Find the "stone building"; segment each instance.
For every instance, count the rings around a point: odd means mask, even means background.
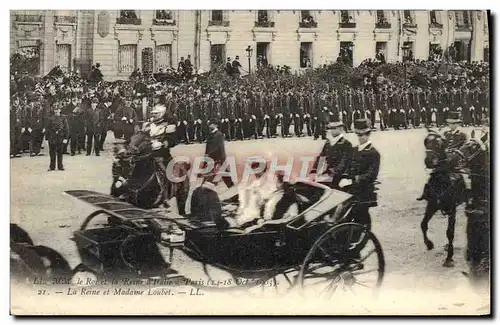
[[[20,11],[11,11],[11,53],[28,48],[35,49],[39,52],[40,68],[39,73],[43,75],[56,65],[69,69],[75,69],[85,74],[93,64],[99,62],[106,80],[126,79],[135,69],[154,72],[171,67],[176,68],[180,59],[189,55],[196,70],[206,71],[225,63],[227,57],[233,59],[237,54],[244,69],[253,69],[259,64],[288,65],[294,70],[336,61],[339,56],[346,57],[356,66],[367,58],[375,58],[389,62],[418,59],[423,60],[439,58],[451,45],[450,56],[455,60],[479,61],[488,59],[489,38],[488,27],[488,15],[486,11],[470,11],[342,10],[199,10],[183,11],[161,10],[136,10]],[[252,51],[248,62],[249,46]]]

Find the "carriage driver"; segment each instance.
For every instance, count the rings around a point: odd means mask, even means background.
[[[380,154],[369,141],[369,137],[371,132],[371,121],[367,119],[359,119],[354,121],[354,130],[358,137],[359,145],[353,149],[352,160],[348,169],[344,177],[340,180],[339,185],[343,190],[355,196],[359,202],[356,207],[356,210],[354,214],[355,218],[353,221],[367,226],[369,231],[371,228],[371,219],[368,208],[377,206],[377,199],[375,191],[375,183],[378,177],[380,162]]]
[[[170,197],[168,191],[171,190],[165,186],[169,183],[166,174],[166,167],[172,158],[170,150],[174,143],[173,138],[175,136],[176,128],[175,124],[171,124],[168,120],[167,115],[167,108],[163,105],[156,105],[151,112],[150,122],[143,123],[143,131],[149,132],[153,152],[156,163],[160,168],[164,177],[165,177],[162,183],[162,190],[165,198]]]

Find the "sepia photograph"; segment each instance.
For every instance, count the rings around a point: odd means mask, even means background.
[[[219,316],[231,315],[378,316],[491,316],[490,142],[491,72],[490,47],[494,12],[486,9],[466,10],[365,9],[345,10],[254,9],[190,10],[153,9],[11,10],[9,15],[10,111],[10,313],[14,316],[62,315]]]

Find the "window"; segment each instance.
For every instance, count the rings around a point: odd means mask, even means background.
[[[136,70],[137,62],[137,45],[119,45],[119,73],[131,73]]]
[[[429,61],[441,61],[442,56],[443,52],[441,47],[440,44],[430,44],[429,47]]]
[[[430,27],[438,28],[442,28],[442,24],[440,22],[440,17],[439,12],[435,10],[431,10],[429,13]]]
[[[39,10],[17,10],[15,11],[14,11],[16,19],[16,21],[21,22],[40,22],[42,21],[43,11]]]
[[[483,49],[483,61],[485,62],[489,62],[489,47],[487,46],[486,45]]]
[[[317,23],[315,22],[314,18],[309,10],[302,10],[301,12],[301,16],[299,26],[301,28],[315,28],[317,27]]]
[[[267,22],[269,21],[269,17],[268,12],[267,10],[258,10],[258,18],[257,16],[258,22]]]
[[[388,19],[385,14],[384,10],[377,10],[376,15],[376,28],[390,28],[391,26]]]
[[[414,60],[413,50],[414,42],[408,41],[407,41],[403,43],[403,62],[412,61]]]
[[[409,25],[413,25],[414,23],[414,19],[411,11],[409,10],[404,10],[404,24]]]
[[[141,21],[138,16],[135,10],[120,10],[119,12],[119,16],[117,19],[117,24],[121,24],[140,25]]]
[[[462,61],[467,60],[465,61],[470,61],[470,44],[472,44],[468,41],[462,40],[460,41],[455,41],[454,44],[454,49],[456,49],[452,52],[454,55],[454,61]]]
[[[272,20],[271,16],[271,12],[266,10],[258,10],[257,13],[257,19],[255,23],[255,27],[273,27],[276,25],[275,24]]]
[[[212,21],[222,22],[223,20],[223,11],[221,10],[212,10]]]
[[[225,63],[225,45],[223,44],[213,44],[215,45],[211,45],[210,51],[211,59],[211,67],[212,69],[216,69]]]
[[[387,42],[377,42],[376,45],[376,49],[375,60],[379,62],[384,64],[386,63],[387,47]]]
[[[172,45],[170,44],[166,44],[168,45],[164,45],[156,46],[156,69],[158,72],[161,68],[164,71],[168,68],[172,67]]]
[[[56,65],[59,65],[62,70],[65,71],[70,71],[71,67],[71,45],[69,44],[57,44],[56,49]]]
[[[302,42],[300,45],[300,66],[301,68],[305,68],[312,67],[312,43],[310,42]]]
[[[173,15],[172,11],[168,10],[156,10],[156,19],[159,20],[173,20]]]
[[[270,44],[271,43],[263,42],[258,42],[257,45],[256,49],[257,59],[257,66],[259,67],[266,66],[269,64]]]
[[[138,18],[136,13],[135,10],[120,10],[120,18],[132,19],[136,19]]]
[[[455,11],[456,25],[458,27],[469,27],[470,25],[470,12],[466,10],[461,10],[463,11]]]
[[[339,61],[343,62],[345,64],[352,66],[353,64],[353,50],[354,46],[353,42],[340,42],[340,50],[338,60]]]
[[[354,19],[354,14],[352,11],[342,10],[340,16],[340,27],[343,28],[355,28],[356,26]]]
[[[71,23],[76,24],[77,22],[77,11],[73,10],[57,10],[54,17],[55,21],[55,22],[62,23]]]

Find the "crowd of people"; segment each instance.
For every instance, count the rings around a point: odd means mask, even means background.
[[[326,124],[330,121],[342,121],[347,132],[351,132],[354,119],[369,118],[373,127],[382,130],[436,125],[441,127],[450,112],[461,112],[464,125],[479,125],[482,119],[489,114],[489,64],[484,62],[462,62],[449,64],[426,61],[384,64],[376,60],[366,60],[356,68],[339,62],[293,73],[287,66],[262,66],[254,72],[243,77],[224,66],[205,73],[197,73],[188,59],[179,64],[178,68],[151,75],[145,75],[137,71],[127,80],[109,82],[104,80],[97,63],[87,80],[74,73],[64,73],[58,66],[45,77],[35,77],[25,72],[11,72],[11,156],[27,152],[37,155],[42,147],[47,119],[52,115],[55,107],[60,107],[69,124],[69,138],[64,151],[70,154],[77,154],[84,150],[88,155],[102,151],[107,132],[111,130],[116,138],[129,139],[142,122],[146,120],[152,107],[160,103],[167,107],[167,116],[176,126],[177,143],[206,142],[209,122],[217,122],[227,141],[266,137],[314,136],[315,139],[324,138]],[[98,114],[89,114],[97,109]]]

